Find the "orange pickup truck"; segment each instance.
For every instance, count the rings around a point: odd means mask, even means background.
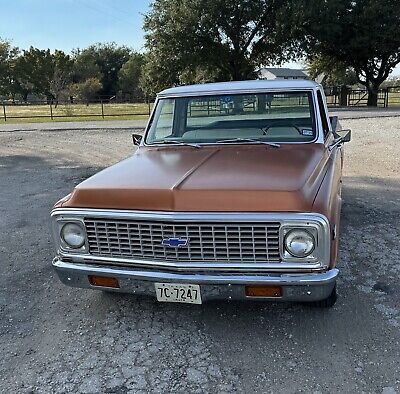
[[[337,258],[341,202],[341,184],[343,160],[343,143],[350,140],[350,130],[340,130],[336,117],[329,117],[322,87],[311,81],[263,81],[259,80],[195,85],[170,88],[158,94],[153,111],[143,135],[133,135],[133,143],[139,147],[132,156],[98,173],[81,183],[67,196],[57,202],[51,214],[52,224],[57,253],[53,265],[61,281],[70,286],[155,296],[158,301],[199,304],[211,299],[295,301],[308,302],[321,307],[331,307],[336,301]]]

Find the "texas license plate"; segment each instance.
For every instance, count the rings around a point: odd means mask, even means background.
[[[155,289],[158,301],[163,302],[176,302],[181,303],[202,304],[200,289],[200,285],[187,284],[161,283],[155,283]]]

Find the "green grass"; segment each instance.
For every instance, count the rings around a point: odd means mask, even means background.
[[[103,120],[102,107],[100,103],[86,105],[84,104],[60,104],[56,107],[52,106],[53,119],[51,119],[50,105],[7,105],[6,110],[7,122],[4,121],[4,116],[2,108],[0,106],[0,123],[60,122],[75,121],[84,121]],[[104,120],[126,120],[147,119],[149,115],[149,105],[145,103],[125,103],[123,104],[103,104],[103,108]],[[153,107],[151,103],[150,109]]]

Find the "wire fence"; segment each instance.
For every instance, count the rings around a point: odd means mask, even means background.
[[[115,118],[138,119],[147,117],[150,115],[154,102],[154,98],[134,97],[127,101],[118,100],[114,97],[110,99],[99,98],[88,102],[74,99],[56,102],[55,101],[37,100],[26,102],[7,100],[2,100],[1,105],[2,109],[0,115],[0,121],[21,121],[30,119],[40,121],[50,121],[76,119],[82,120],[96,118],[102,119],[111,118]],[[368,92],[362,89],[350,89],[346,87],[332,87],[324,89],[327,99],[327,103],[329,107],[360,107],[367,106]],[[400,86],[388,87],[379,90],[377,106],[386,108],[400,106]],[[207,102],[207,107],[208,111],[216,110],[212,102]],[[246,105],[250,107],[256,105],[249,99]],[[220,105],[217,109],[221,111]]]
[[[328,107],[363,107],[368,105],[368,92],[364,89],[352,89],[345,87],[331,87],[325,88],[325,93],[327,100]],[[400,106],[400,86],[396,86],[392,87],[388,87],[379,89],[377,97],[377,106],[385,108],[392,107],[396,107]]]
[[[56,101],[37,100],[26,102],[19,102],[8,100],[1,103],[2,109],[0,117],[5,122],[9,121],[33,119],[46,121],[47,120],[62,120],[72,118],[97,118],[104,119],[112,117],[138,118],[147,117],[150,115],[154,101],[154,99],[148,99],[138,98],[131,101],[122,101],[98,99],[88,102],[73,100],[54,102]]]

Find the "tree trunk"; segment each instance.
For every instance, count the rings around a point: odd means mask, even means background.
[[[368,95],[367,106],[376,107],[377,107],[378,103],[378,95],[379,85],[381,84],[379,84],[372,83],[367,85]]]
[[[232,114],[239,114],[243,112],[243,101],[241,96],[234,95],[233,98],[234,107],[233,108]]]
[[[373,91],[368,89],[368,97],[367,106],[376,107],[377,107],[378,101],[378,95],[376,91]]]
[[[342,106],[347,106],[348,104],[348,98],[349,90],[347,86],[346,85],[342,85],[340,88],[339,105]]]
[[[260,113],[264,113],[266,110],[266,106],[267,102],[266,100],[266,96],[265,94],[261,94],[257,96],[258,101],[257,102],[257,111]]]

